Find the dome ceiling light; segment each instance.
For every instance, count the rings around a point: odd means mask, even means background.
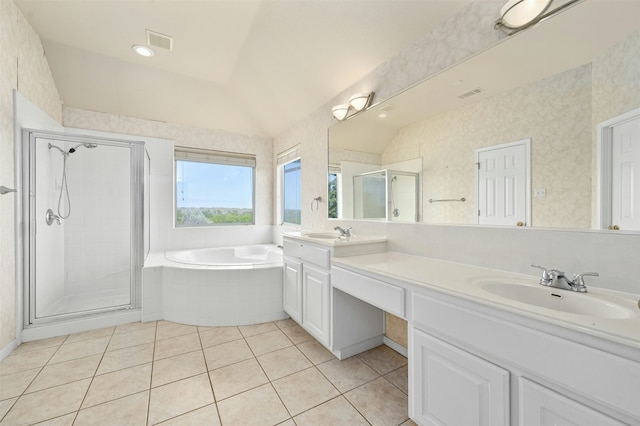
[[[349,100],[349,104],[345,104],[337,105],[332,108],[332,113],[335,119],[341,121],[368,108],[371,104],[374,96],[374,91],[369,93],[359,93],[351,96]],[[352,109],[354,111],[350,116],[349,113]]]
[[[527,28],[556,13],[581,0],[570,0],[566,1],[560,0],[508,0],[500,10],[500,18],[495,23],[494,28],[503,30],[507,35],[511,35],[517,32]]]

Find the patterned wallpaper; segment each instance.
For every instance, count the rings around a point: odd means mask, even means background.
[[[545,188],[547,196],[543,198],[532,197],[532,225],[543,227],[588,228],[590,224],[590,190],[591,134],[590,130],[591,78],[591,67],[586,65],[523,87],[512,90],[455,110],[438,115],[402,129],[383,154],[383,163],[415,158],[417,150],[423,159],[423,205],[424,221],[430,223],[475,224],[475,149],[528,138],[532,138],[532,188]],[[466,203],[427,203],[428,198],[461,198],[467,198]]]
[[[427,34],[381,65],[364,78],[356,82],[303,120],[274,139],[274,152],[281,152],[300,143],[303,164],[302,177],[302,229],[329,229],[330,225],[326,217],[326,207],[313,212],[303,206],[309,206],[313,198],[319,195],[325,198],[327,193],[327,184],[326,180],[328,151],[328,128],[336,123],[331,116],[331,106],[345,102],[353,93],[375,91],[377,100],[384,100],[428,77],[489,47],[499,41],[499,34],[492,28],[504,0],[478,0],[452,18],[446,21],[437,29]]]
[[[38,36],[12,1],[2,0],[0,4],[0,153],[0,185],[15,187],[14,174],[14,165],[13,90],[17,90],[59,123],[62,119],[61,102],[44,52]],[[14,196],[4,195],[0,203],[0,350],[10,343],[15,337],[16,318],[15,293],[16,278],[14,248],[15,225],[14,220]]]

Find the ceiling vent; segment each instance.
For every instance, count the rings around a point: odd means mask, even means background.
[[[484,91],[484,90],[480,88],[477,88],[467,92],[457,96],[459,97],[457,98],[464,99],[474,95],[478,94]]]
[[[173,44],[173,37],[152,31],[147,29],[146,31],[147,39],[147,44],[151,46],[168,50],[172,52]]]

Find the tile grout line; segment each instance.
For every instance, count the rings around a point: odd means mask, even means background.
[[[155,360],[154,362],[155,355],[158,327],[159,325],[157,320],[155,323],[155,330],[153,343],[153,347],[151,359],[151,370],[149,388],[149,392],[147,400],[147,409],[145,421],[145,425],[149,425],[150,411],[150,405],[152,393],[152,388],[153,376],[154,366]]]
[[[218,402],[216,396],[211,377],[208,367],[207,359],[204,353],[204,349],[200,333],[199,327],[195,327],[198,334],[198,338],[201,350],[202,356],[204,360],[205,366],[205,372],[207,376],[211,390],[214,402],[212,403],[215,405],[218,418],[220,425],[222,425],[222,421],[220,411],[217,402]],[[239,330],[237,331],[242,333]]]
[[[0,418],[0,422],[4,421],[4,419],[8,416],[11,411],[25,394],[25,393],[28,388],[40,375],[49,362],[55,355],[60,349],[64,343],[70,335],[66,335],[65,339],[58,345],[56,349],[42,366],[35,368],[39,368],[38,372],[21,393],[16,398],[16,399],[8,410],[2,418]],[[49,349],[50,347],[39,349],[42,350]],[[29,370],[25,370],[16,372],[17,373],[23,372]],[[16,374],[14,373],[8,373],[11,374]],[[50,419],[46,419],[45,421]]]
[[[96,376],[96,374],[102,361],[113,336],[117,327],[114,327],[113,331],[109,337],[109,341],[107,343],[94,372],[90,382],[80,403],[77,410],[76,410],[74,418],[72,423],[73,425],[76,421],[83,404],[86,398]],[[65,341],[69,338],[67,337]]]

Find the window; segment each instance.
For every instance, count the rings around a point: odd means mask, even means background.
[[[280,194],[279,198],[281,223],[301,225],[301,160],[299,157],[299,146],[292,149],[278,155],[278,174],[280,183],[279,188]]]
[[[176,190],[175,221],[177,227],[240,224],[253,224],[255,219],[254,194],[255,156],[189,148],[175,147],[175,185]]]
[[[342,216],[340,201],[341,197],[341,169],[339,165],[329,164],[328,183],[328,218],[341,218]]]

